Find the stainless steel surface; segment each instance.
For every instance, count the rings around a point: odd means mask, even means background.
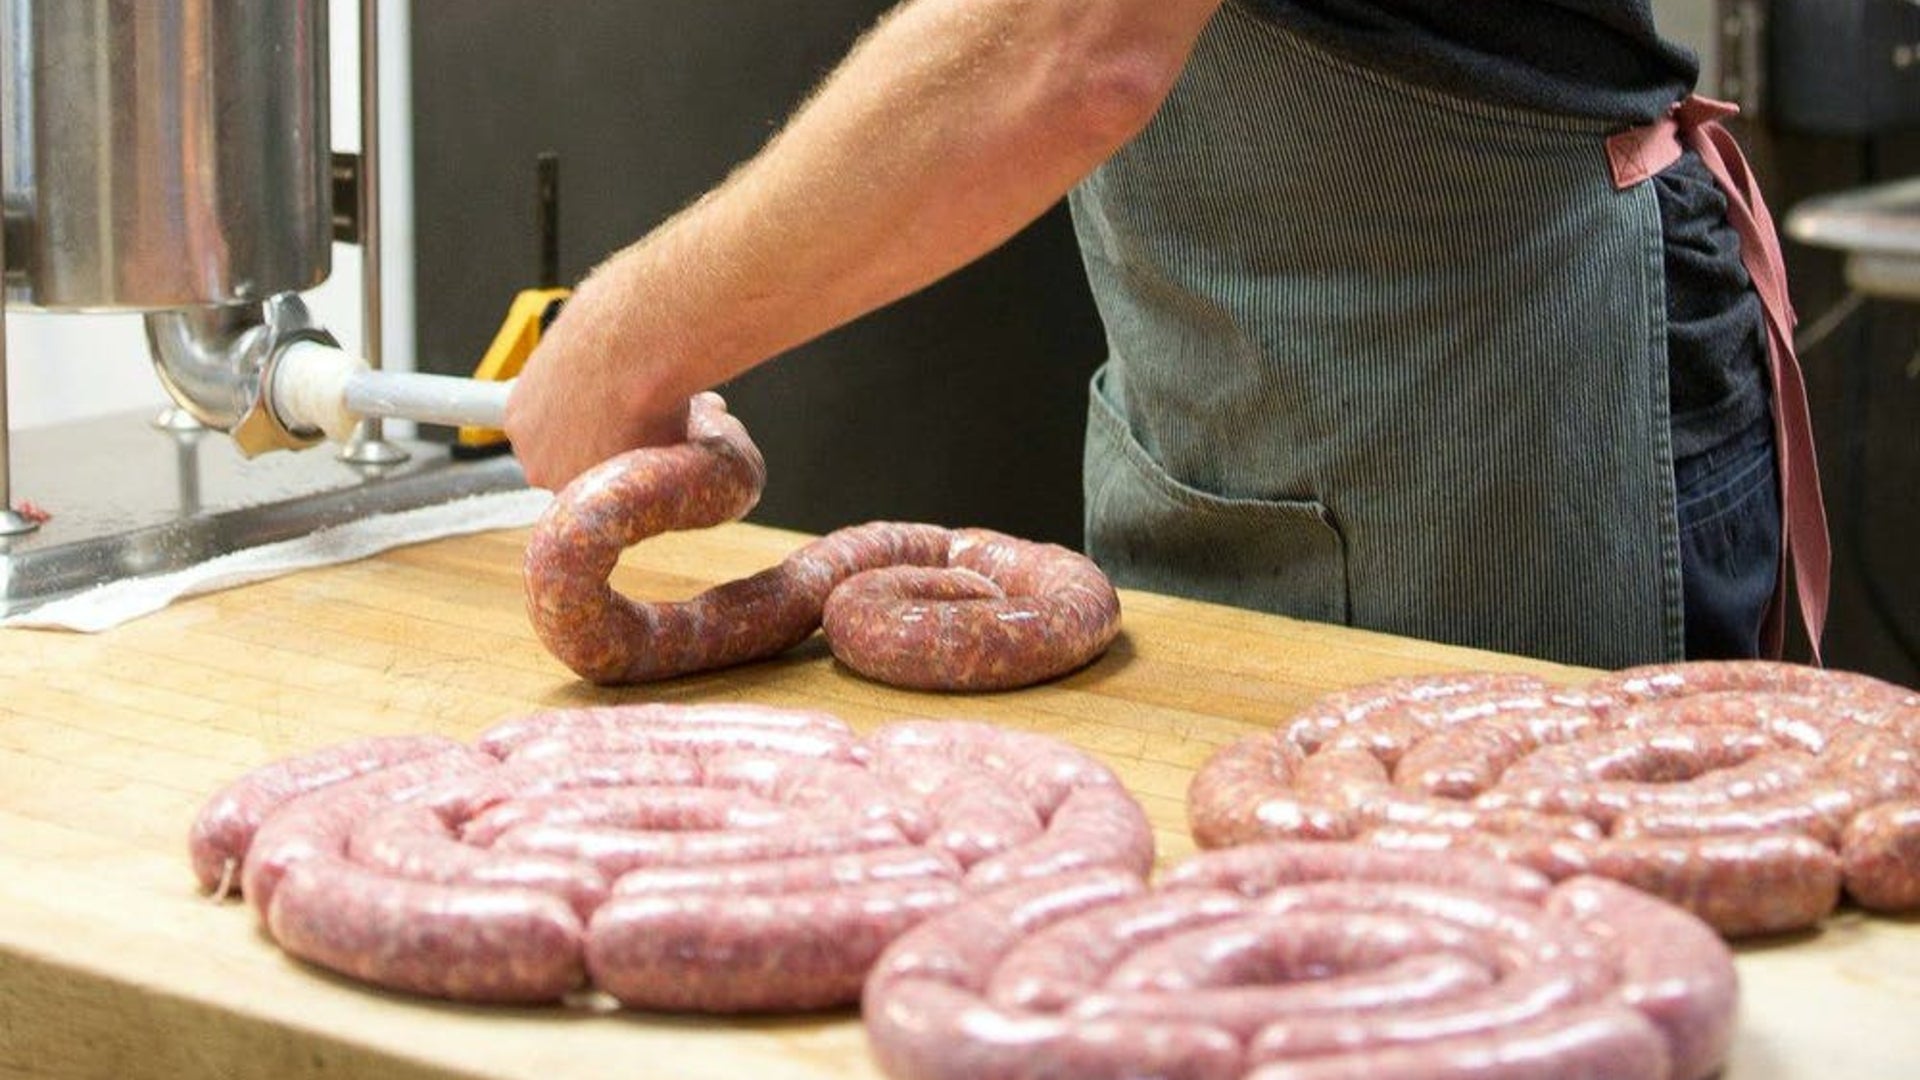
[[[363,269],[362,299],[363,319],[363,356],[375,372],[383,367],[383,350],[380,195],[380,162],[378,12],[378,0],[361,0],[359,7],[359,71],[361,143],[359,166],[358,227]],[[349,463],[386,467],[405,460],[407,451],[386,439],[382,420],[367,419],[339,455]]]
[[[19,302],[54,310],[153,310],[213,304],[258,303],[277,293],[312,288],[330,271],[331,189],[328,180],[327,1],[314,0],[0,0],[11,40],[0,76],[13,98],[0,133],[8,157],[4,188],[8,224],[23,242],[10,294]]]
[[[37,523],[15,510],[13,505],[11,480],[12,468],[11,456],[12,448],[7,390],[4,323],[4,309],[0,305],[0,537],[16,536],[34,531]]]
[[[524,476],[510,455],[464,462],[450,458],[444,447],[410,443],[411,461],[373,475],[323,454],[282,454],[247,460],[229,440],[194,431],[179,436],[153,428],[143,413],[18,433],[19,488],[53,515],[36,535],[0,539],[0,614],[13,613],[102,582],[178,569],[227,552],[302,535],[341,522],[475,494],[524,487]]]
[[[11,490],[10,425],[7,380],[7,362],[5,332],[5,296],[0,292],[0,537],[18,536],[35,530],[36,523],[14,509]],[[4,229],[0,229],[0,270],[6,266],[6,249],[4,239]],[[4,87],[0,85],[0,109],[4,109],[6,98]],[[4,151],[0,149],[0,175],[4,175]]]
[[[448,426],[470,426],[497,430],[502,427],[511,384],[432,374],[369,371],[350,377],[344,391],[346,409],[357,416],[405,419]]]

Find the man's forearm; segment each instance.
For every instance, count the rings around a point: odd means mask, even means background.
[[[1103,0],[913,0],[876,27],[770,145],[718,189],[597,270],[582,291],[601,294],[597,346],[622,361],[638,403],[675,401],[927,284],[998,245],[1033,220],[1147,121],[1170,87],[1216,0]]]

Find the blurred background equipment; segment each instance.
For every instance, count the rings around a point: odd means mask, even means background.
[[[0,400],[0,614],[107,580],[169,569],[337,522],[522,482],[510,461],[457,465],[442,447],[387,441],[379,420],[337,422],[351,402],[359,415],[443,416],[447,397],[430,384],[385,378],[380,367],[378,51],[374,0],[359,4],[361,153],[336,160],[330,151],[329,7],[325,0],[254,3],[247,0],[5,0],[0,6],[0,160],[4,160],[6,304],[18,311],[140,314],[155,372],[174,403],[150,426],[122,416],[7,437],[6,394]],[[362,245],[364,358],[345,356],[299,295],[327,279],[337,229]],[[275,376],[304,362],[339,375],[337,402],[274,393]],[[254,456],[314,445],[326,430],[346,442],[340,455]],[[14,508],[15,477],[35,502],[32,514]],[[309,402],[313,411],[293,416],[275,407],[284,399]],[[476,416],[497,418],[499,393],[490,393]]]
[[[1736,133],[1747,146],[1786,240],[1792,294],[1801,317],[1800,346],[1821,453],[1822,473],[1834,542],[1833,600],[1826,641],[1828,663],[1912,684],[1920,683],[1920,581],[1910,555],[1920,534],[1920,423],[1920,187],[1920,4],[1910,0],[1653,0],[1661,26],[1686,40],[1704,58],[1701,92],[1740,102],[1746,114]]]

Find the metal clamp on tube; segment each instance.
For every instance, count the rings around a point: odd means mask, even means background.
[[[157,376],[174,399],[204,425],[228,432],[242,453],[250,457],[273,449],[309,447],[320,440],[312,434],[300,434],[280,422],[266,397],[267,376],[275,358],[294,343],[337,344],[331,334],[315,324],[302,299],[291,293],[274,297],[264,305],[212,307],[150,313],[144,319]]]

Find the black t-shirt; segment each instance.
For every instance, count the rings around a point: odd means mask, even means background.
[[[1656,119],[1693,88],[1699,73],[1695,56],[1659,36],[1648,0],[1250,0],[1252,8],[1353,61],[1468,99],[1617,122],[1624,128]],[[1676,455],[1686,456],[1713,448],[1767,415],[1764,332],[1759,303],[1740,260],[1738,238],[1725,219],[1726,201],[1702,163],[1690,153],[1654,181],[1663,224],[1668,291],[1670,394]]]

